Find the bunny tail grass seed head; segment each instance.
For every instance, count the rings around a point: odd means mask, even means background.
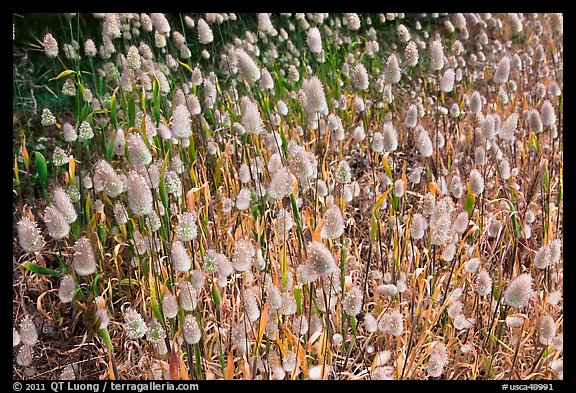
[[[263,132],[263,126],[261,117],[258,106],[256,103],[249,99],[248,99],[244,108],[244,113],[242,119],[242,125],[248,134],[258,135]]]
[[[307,263],[315,273],[319,276],[324,276],[329,274],[336,270],[336,264],[333,256],[329,249],[325,245],[317,241],[313,241],[308,244],[307,251]]]
[[[310,78],[304,80],[302,84],[303,100],[303,106],[306,111],[310,116],[319,113],[323,113],[327,108],[327,104],[325,96],[324,89],[322,83],[317,76],[313,76]]]
[[[343,308],[348,316],[355,316],[360,313],[362,305],[362,292],[358,287],[354,286],[347,292],[344,298],[343,303]]]
[[[276,172],[273,177],[268,188],[268,196],[273,200],[279,200],[291,194],[293,189],[292,176],[288,168],[284,167]]]
[[[432,71],[438,71],[442,69],[444,65],[444,57],[442,44],[440,40],[433,40],[430,45],[430,66]]]
[[[163,342],[166,336],[166,332],[161,324],[155,319],[153,319],[148,323],[147,332],[147,338],[151,343],[156,344]]]
[[[323,228],[322,226],[321,235],[321,239],[334,239],[340,237],[344,232],[344,221],[339,207],[334,203],[326,212],[324,218],[325,222]]]
[[[63,188],[59,187],[55,187],[52,192],[53,205],[63,214],[67,223],[71,224],[77,220],[77,214],[75,208],[71,201],[69,196]]]
[[[127,144],[128,158],[131,164],[136,165],[143,165],[148,166],[152,161],[152,156],[145,142],[140,133],[136,132],[131,132],[127,139]]]
[[[433,152],[433,145],[427,131],[423,127],[419,126],[415,128],[416,142],[416,146],[418,150],[423,157],[428,157],[432,156]]]
[[[38,332],[35,324],[34,323],[32,318],[28,315],[21,321],[20,326],[19,333],[20,337],[20,341],[24,344],[30,346],[34,346],[38,341]]]
[[[138,339],[143,337],[147,332],[148,328],[142,317],[140,313],[133,308],[129,307],[124,314],[125,328],[127,334],[130,339]]]
[[[183,329],[183,335],[185,340],[188,345],[193,345],[199,342],[202,336],[200,328],[196,319],[193,315],[189,314],[184,318]]]
[[[163,295],[162,301],[162,308],[163,314],[165,318],[170,319],[175,318],[178,314],[178,303],[175,297],[172,293],[168,292]]]
[[[137,172],[132,170],[129,173],[126,180],[127,186],[127,194],[129,207],[132,213],[136,216],[145,216],[151,213],[153,199],[151,191],[144,178]]]
[[[322,50],[322,41],[320,32],[318,28],[317,27],[313,27],[308,30],[306,41],[306,42],[311,52],[314,53],[318,54],[323,51]]]
[[[492,289],[492,279],[489,273],[485,270],[481,270],[478,274],[476,281],[476,290],[479,296],[484,297],[482,296],[487,296],[491,293]]]
[[[70,227],[63,214],[54,206],[50,205],[45,209],[44,214],[44,220],[49,234],[53,239],[58,240],[64,239],[69,235]]]
[[[472,193],[477,196],[481,194],[484,190],[484,181],[482,175],[477,169],[473,169],[470,173],[469,180],[470,188]]]
[[[528,303],[534,292],[533,289],[533,283],[532,276],[528,273],[522,273],[511,281],[504,293],[504,303],[512,307],[519,308],[525,307]]]
[[[454,82],[455,76],[454,70],[452,68],[448,68],[445,72],[442,78],[440,83],[440,87],[443,92],[448,93],[452,91],[454,86]]]
[[[97,192],[104,191],[108,196],[113,198],[116,197],[125,191],[125,185],[121,179],[118,174],[108,162],[101,158],[95,165],[94,183],[96,183],[98,187]]]
[[[509,57],[505,55],[500,61],[498,65],[494,74],[494,81],[500,85],[505,84],[508,80],[510,69],[510,59]]]
[[[189,312],[195,310],[197,306],[198,302],[198,290],[194,288],[190,282],[186,281],[182,286],[178,295],[178,301],[181,308],[185,311]]]
[[[241,272],[250,269],[253,259],[255,255],[255,249],[252,243],[249,239],[240,239],[235,243],[234,251],[232,257],[232,262],[234,269]]]
[[[401,70],[399,65],[398,58],[393,54],[391,54],[386,61],[384,74],[386,82],[389,84],[394,84],[399,82],[401,78]]]
[[[171,130],[173,137],[180,139],[189,138],[191,134],[191,118],[190,113],[186,105],[178,105],[174,110],[170,123],[171,125]]]
[[[539,323],[539,340],[541,344],[545,345],[549,345],[556,336],[556,327],[554,319],[550,314],[546,314],[540,318]]]
[[[30,253],[35,252],[42,250],[43,246],[43,239],[40,231],[36,224],[37,223],[26,216],[24,216],[17,222],[17,227],[18,237],[19,243],[23,250]]]
[[[243,49],[239,48],[240,49],[236,49],[235,54],[237,58],[238,65],[238,69],[243,78],[250,84],[257,82],[261,78],[261,73],[259,68],[254,61]]]
[[[358,63],[352,71],[351,78],[352,87],[357,90],[367,90],[369,86],[369,78],[368,73],[365,67],[362,63]]]
[[[182,242],[178,240],[172,244],[171,253],[171,257],[172,263],[175,269],[179,272],[186,272],[190,270],[191,266],[191,260]]]
[[[260,316],[260,310],[257,301],[256,297],[253,291],[249,289],[244,291],[244,307],[248,320],[252,323],[257,320]]]
[[[75,247],[75,251],[74,255],[73,262],[74,269],[77,274],[81,276],[87,276],[94,273],[96,270],[97,264],[95,256],[92,245],[89,239],[85,235],[76,241]]]
[[[210,27],[206,21],[202,18],[199,18],[197,22],[197,27],[198,39],[201,44],[206,45],[210,43],[214,40],[214,36],[212,31]]]
[[[64,276],[61,280],[58,294],[60,299],[62,303],[69,303],[73,300],[76,287],[76,285],[73,277],[69,274]]]
[[[179,240],[184,242],[194,240],[197,236],[197,229],[196,224],[197,216],[195,212],[185,212],[181,215],[179,223],[176,230]]]

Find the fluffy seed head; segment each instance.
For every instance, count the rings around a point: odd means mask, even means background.
[[[339,207],[334,203],[326,212],[324,218],[325,222],[320,234],[323,239],[334,239],[339,237],[343,234],[344,230],[344,221]]]
[[[327,105],[323,87],[322,83],[316,75],[312,77],[304,80],[302,85],[303,99],[302,105],[309,115],[323,112],[327,109]]]
[[[62,303],[70,303],[73,299],[76,286],[74,280],[74,278],[70,275],[65,275],[61,280],[58,294],[60,299]]]
[[[512,281],[506,289],[504,293],[504,303],[512,307],[521,308],[527,305],[529,300],[533,293],[532,283],[532,279],[531,275],[527,273],[523,273],[518,276],[514,279]]]
[[[505,55],[500,61],[498,65],[494,74],[494,81],[500,85],[505,84],[508,80],[510,69],[510,59],[509,57]]]
[[[80,125],[78,131],[78,139],[82,142],[90,140],[94,137],[94,133],[92,128],[90,124],[86,121],[83,121]]]
[[[16,356],[16,363],[24,367],[27,367],[31,365],[33,361],[33,350],[32,346],[27,345],[25,344],[26,345],[22,345]]]
[[[408,109],[406,113],[406,116],[404,121],[404,125],[408,128],[412,128],[416,127],[418,119],[418,114],[417,107],[415,104],[411,104]]]
[[[403,319],[402,315],[399,310],[395,309],[394,310],[388,311],[382,316],[378,324],[378,329],[385,333],[389,333],[396,337],[401,335],[404,327],[403,323]]]
[[[135,171],[130,171],[127,177],[126,184],[127,182],[127,194],[130,211],[136,216],[145,216],[151,213],[153,199],[151,191],[143,177]]]
[[[543,125],[540,114],[535,109],[531,111],[528,119],[530,128],[535,134],[537,134],[543,131]]]
[[[123,182],[116,172],[108,162],[102,159],[95,164],[94,184],[99,188],[95,190],[98,192],[103,191],[110,197],[115,197],[121,194],[125,190],[125,186]]]
[[[27,315],[21,322],[19,331],[20,337],[20,341],[24,344],[30,346],[34,346],[38,341],[38,334],[37,329],[31,317]]]
[[[540,336],[540,342],[544,345],[549,345],[556,335],[556,327],[555,322],[553,318],[549,313],[540,318],[539,324],[540,326],[539,330]]]
[[[544,269],[549,266],[552,260],[552,253],[550,248],[549,245],[543,245],[537,252],[535,255],[534,260],[534,266],[538,269]]]
[[[291,174],[288,168],[283,167],[274,174],[272,179],[268,188],[268,193],[269,197],[273,200],[279,200],[291,194],[293,189],[292,178]]]
[[[164,294],[162,301],[162,307],[163,313],[166,318],[171,319],[176,317],[178,313],[178,304],[174,295],[168,292],[168,293]]]
[[[128,153],[128,158],[131,164],[136,165],[149,165],[152,160],[152,156],[145,142],[140,133],[136,132],[131,132],[127,139]]]
[[[52,58],[56,58],[58,55],[58,44],[56,40],[51,33],[47,33],[44,37],[43,40],[43,44],[45,53],[48,57]]]
[[[197,25],[198,39],[201,44],[206,45],[213,41],[214,37],[213,33],[210,27],[206,21],[202,18],[198,18]]]
[[[430,66],[433,71],[438,71],[442,69],[444,65],[444,58],[442,44],[440,40],[434,40],[430,45]]]
[[[483,194],[482,193],[484,189],[484,181],[482,177],[482,175],[477,169],[473,169],[470,174],[469,180],[470,188],[472,193],[477,196],[481,194]]]
[[[424,232],[427,228],[427,223],[425,218],[421,213],[417,213],[412,217],[410,229],[410,234],[413,239],[418,240],[424,236]]]
[[[477,271],[481,261],[480,260],[479,258],[472,258],[466,262],[464,267],[466,271],[467,272],[471,274],[475,273]]]
[[[541,119],[542,117],[542,122],[544,126],[550,126],[555,124],[556,122],[556,117],[553,106],[552,105],[549,100],[546,100],[542,105],[541,112],[542,114]]]
[[[392,84],[400,82],[401,77],[401,72],[398,61],[397,57],[392,53],[388,58],[386,63],[384,72],[386,83]]]
[[[73,204],[72,203],[69,196],[63,188],[59,187],[55,187],[52,192],[53,205],[63,214],[68,224],[72,224],[77,218],[77,214]]]
[[[162,325],[154,318],[148,325],[147,332],[147,337],[150,342],[154,344],[158,344],[164,340],[166,336],[166,333]]]
[[[182,309],[189,312],[194,310],[197,306],[198,298],[198,290],[194,288],[190,282],[186,281],[182,286],[179,293],[178,298],[179,304]]]
[[[352,87],[357,90],[367,90],[369,86],[369,79],[367,71],[365,67],[362,63],[358,63],[352,71],[351,78]]]
[[[335,173],[335,179],[338,183],[342,184],[346,184],[351,182],[352,178],[352,175],[350,167],[347,161],[345,160],[341,160]]]
[[[44,214],[44,221],[46,225],[49,235],[56,240],[62,239],[68,236],[70,229],[70,227],[65,218],[63,214],[54,206],[50,205],[45,209]]]
[[[447,93],[451,92],[453,90],[455,74],[453,69],[452,68],[448,68],[445,72],[441,80],[440,84],[441,90]]]
[[[184,318],[183,328],[183,332],[184,338],[187,344],[192,345],[197,344],[200,340],[202,335],[197,321],[193,315],[189,314]]]
[[[237,58],[238,64],[238,69],[244,79],[250,84],[254,83],[260,79],[261,75],[260,70],[252,58],[242,49],[236,49],[235,54]]]
[[[362,292],[358,287],[354,286],[347,292],[343,301],[343,308],[347,315],[351,316],[355,316],[361,311],[362,303]]]
[[[177,105],[172,115],[171,122],[171,127],[172,135],[176,138],[182,139],[185,138],[189,138],[191,133],[191,120],[190,113],[186,105]]]
[[[172,244],[171,253],[172,262],[176,270],[180,272],[186,272],[190,270],[191,266],[191,260],[182,242],[178,240]]]
[[[28,217],[24,215],[17,224],[17,227],[19,243],[23,250],[27,252],[36,252],[41,250],[43,246],[43,240],[40,231],[35,222]]]
[[[516,130],[518,121],[518,114],[514,113],[510,115],[502,125],[498,134],[500,138],[505,140],[510,141],[514,139],[514,134]]]
[[[329,249],[320,242],[313,241],[308,244],[307,251],[307,263],[311,268],[313,272],[320,276],[328,275],[329,274],[336,270],[336,264],[333,256]]]
[[[318,53],[322,52],[322,42],[320,32],[318,28],[317,27],[313,27],[308,30],[307,36],[307,40],[306,41],[309,48],[312,53]]]
[[[411,67],[417,66],[419,59],[418,47],[414,41],[410,41],[405,48],[404,57],[405,62]]]
[[[415,131],[416,137],[416,146],[418,150],[423,157],[428,157],[432,156],[433,152],[433,147],[432,142],[429,136],[427,131],[422,127],[418,126]]]
[[[96,260],[91,242],[85,235],[76,242],[75,246],[75,250],[73,262],[74,268],[76,273],[81,276],[88,276],[96,271]]]
[[[383,141],[383,147],[384,151],[388,152],[395,151],[398,146],[398,136],[397,132],[395,128],[391,122],[388,122],[383,125],[382,131]]]
[[[242,124],[246,131],[250,134],[258,135],[263,132],[263,127],[261,118],[259,110],[257,104],[251,100],[247,100],[244,110],[242,120]]]
[[[471,98],[470,103],[471,112],[479,114],[482,110],[482,99],[480,94],[478,91],[474,91]]]
[[[491,278],[489,273],[485,270],[481,270],[478,275],[476,282],[478,296],[486,296],[490,294],[492,289],[492,278]]]
[[[252,322],[256,321],[260,316],[260,310],[257,301],[256,297],[253,291],[249,289],[244,291],[244,304],[243,304],[248,320]]]
[[[253,245],[250,240],[245,239],[241,239],[236,242],[234,250],[232,257],[232,263],[235,269],[241,272],[250,269],[253,259],[255,255],[255,249]]]
[[[357,13],[345,13],[344,16],[343,20],[343,24],[349,28],[351,30],[357,30],[361,27],[361,22],[359,17]]]
[[[127,334],[130,339],[138,339],[143,337],[147,332],[148,328],[145,323],[140,313],[133,309],[134,308],[129,307],[126,311],[124,316],[125,324],[125,329]]]
[[[196,222],[197,217],[196,213],[185,212],[181,215],[179,223],[176,229],[176,232],[180,241],[190,241],[195,239],[197,235],[197,231]]]
[[[68,122],[67,122],[63,124],[62,129],[65,141],[69,143],[73,142],[77,140],[77,134],[75,128]]]

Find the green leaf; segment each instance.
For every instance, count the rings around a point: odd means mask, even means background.
[[[55,277],[59,278],[63,277],[63,274],[48,268],[40,266],[31,262],[24,262],[21,266],[34,273],[46,275],[51,275]]]
[[[45,157],[40,152],[36,151],[35,154],[35,162],[39,177],[41,181],[42,186],[44,190],[47,190],[48,186],[48,178],[47,165]]]
[[[464,210],[468,213],[469,217],[471,213],[474,206],[475,200],[475,195],[470,192],[468,192],[464,205]]]
[[[123,285],[128,285],[133,284],[131,285],[136,285],[138,286],[140,284],[139,281],[133,278],[125,278],[121,280],[120,279],[120,284]]]
[[[103,245],[105,245],[106,241],[106,231],[105,226],[104,226],[100,223],[98,223],[97,226],[97,233],[100,240]]]
[[[153,84],[153,101],[154,105],[155,117],[157,125],[160,123],[160,102],[159,87],[157,79],[154,77],[152,82]]]
[[[73,70],[64,70],[57,76],[53,78],[49,79],[49,81],[57,80],[72,74],[73,74],[77,73]]]
[[[91,215],[91,203],[90,194],[87,194],[86,200],[84,214],[85,212],[86,223],[90,223]]]
[[[212,294],[215,301],[217,307],[219,307],[221,302],[221,295],[219,289],[217,285],[213,284],[212,287]]]
[[[298,287],[294,287],[294,296],[296,301],[297,307],[297,312],[299,315],[302,314],[302,298],[301,291]]]
[[[114,125],[114,126],[117,130],[119,127],[117,116],[117,100],[116,95],[118,88],[119,87],[116,87],[112,95],[110,102],[110,116]]]
[[[134,127],[135,123],[135,117],[136,113],[135,108],[135,100],[134,93],[133,91],[130,95],[128,105],[128,111],[130,127]]]

